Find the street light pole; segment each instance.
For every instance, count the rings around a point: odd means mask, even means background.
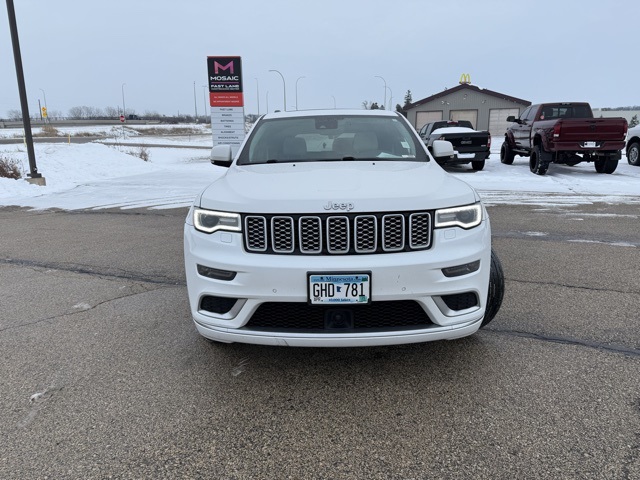
[[[260,108],[259,89],[259,84],[258,79],[254,77],[254,78],[256,81],[257,100],[258,117],[260,114]]]
[[[197,107],[196,92],[196,83],[194,80],[193,85],[194,103],[195,119],[196,124],[198,121]]]
[[[14,59],[17,77],[25,135],[26,144],[30,168],[30,170],[28,182],[37,184],[43,186],[46,184],[44,179],[37,169],[34,147],[28,108],[28,104],[19,41],[13,0],[6,0],[13,49]]]
[[[299,77],[298,77],[296,81],[295,92],[296,106],[296,110],[298,110],[298,82],[300,79],[307,78],[303,76]]]
[[[269,70],[269,72],[274,72],[278,73],[281,77],[283,82],[283,97],[284,109],[285,113],[287,111],[286,104],[286,85],[284,77],[281,72],[277,71],[279,70],[271,69],[273,70]]]
[[[389,100],[390,108],[394,108],[392,106],[393,95],[392,90],[390,87],[386,87],[386,89],[388,89],[390,93],[390,98]],[[386,106],[385,108],[387,108]]]
[[[269,91],[267,91],[266,94],[266,103],[267,115],[269,112]]]
[[[336,109],[336,101],[335,96],[332,95],[331,98],[333,99],[333,103],[334,107],[332,108]]]
[[[204,107],[205,123],[207,123],[206,116],[207,118],[207,100],[206,91],[207,85],[202,85],[203,91],[203,103]]]
[[[385,110],[387,108],[386,103],[386,92],[387,88],[385,79],[381,76],[374,76],[377,78],[383,79],[382,80],[384,84],[384,106]]]
[[[126,84],[127,83],[123,83],[121,87],[122,93],[123,112],[123,116],[124,116],[126,120],[126,117],[125,100],[124,87]]]

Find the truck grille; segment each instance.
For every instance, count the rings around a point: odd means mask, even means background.
[[[245,247],[248,252],[272,254],[313,254],[317,255],[389,253],[428,249],[431,245],[432,233],[432,213],[427,211],[377,214],[313,215],[260,215],[248,214],[243,217]]]

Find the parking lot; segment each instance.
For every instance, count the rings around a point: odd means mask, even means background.
[[[357,349],[303,349],[211,344],[198,336],[190,320],[182,255],[182,225],[187,209],[39,211],[1,207],[0,280],[1,419],[0,478],[375,478],[386,479],[469,478],[531,478],[640,479],[640,336],[637,317],[640,300],[640,266],[637,205],[586,203],[578,206],[500,205],[489,207],[496,249],[504,266],[507,288],[502,309],[488,328],[469,338],[449,342]]]

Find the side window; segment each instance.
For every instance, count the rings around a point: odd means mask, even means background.
[[[531,111],[532,107],[528,107],[520,116],[520,120],[525,120],[530,111]]]
[[[533,121],[535,118],[536,113],[537,113],[538,108],[537,106],[535,107],[530,107],[530,109],[528,113],[527,114],[526,120],[531,121]]]

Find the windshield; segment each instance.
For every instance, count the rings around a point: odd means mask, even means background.
[[[377,160],[402,161],[428,161],[427,155],[417,142],[416,138],[405,122],[396,117],[361,115],[324,115],[262,120],[254,128],[237,161],[238,165],[269,163],[330,161]]]

